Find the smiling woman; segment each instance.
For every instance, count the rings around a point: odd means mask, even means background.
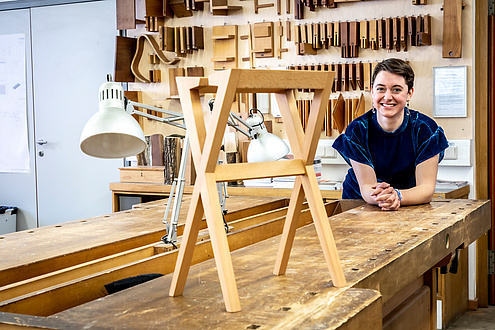
[[[370,204],[377,205],[383,210],[396,210],[402,205],[410,205],[430,202],[434,191],[439,161],[443,158],[443,152],[449,146],[442,128],[437,125],[434,120],[419,112],[408,108],[408,103],[413,94],[414,73],[409,63],[392,57],[376,65],[372,80],[372,90],[373,108],[349,124],[345,132],[336,139],[333,145],[351,167],[343,184],[343,199],[363,199]]]

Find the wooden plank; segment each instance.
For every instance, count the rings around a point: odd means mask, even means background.
[[[162,200],[148,204],[137,209],[68,222],[54,226],[48,226],[27,231],[23,231],[1,236],[2,249],[15,252],[3,256],[0,261],[0,286],[5,286],[14,282],[24,280],[93,260],[139,247],[144,245],[158,242],[166,232],[165,226],[162,222],[166,201]],[[230,212],[225,216],[228,221],[255,214],[257,206],[262,212],[285,205],[288,201],[284,198],[233,196],[227,199],[227,208]],[[180,212],[179,223],[183,225],[185,218],[184,213]],[[30,243],[22,246],[19,241],[26,241]],[[188,203],[186,195],[183,203]],[[55,235],[51,230],[57,230]],[[38,247],[33,250],[32,246]]]
[[[90,275],[128,263],[129,263],[154,256],[154,247],[155,243],[147,245],[102,258],[83,263],[56,271],[31,278],[26,280],[13,283],[0,288],[0,301],[8,300],[66,282],[72,281],[82,277]]]
[[[462,55],[462,14],[463,0],[452,0],[450,1],[444,1],[443,8],[443,27],[442,50],[442,58],[460,58]]]
[[[133,58],[136,51],[137,43],[135,38],[131,38],[120,36],[116,36],[115,68],[114,73],[114,81],[119,82],[135,82],[135,77],[131,70],[131,63]]]
[[[177,96],[178,94],[177,86],[176,81],[176,77],[180,77],[185,76],[185,72],[184,68],[169,68],[169,82],[170,96]]]
[[[176,258],[179,250],[175,250],[162,254],[157,255],[131,262],[103,271],[91,274],[69,282],[58,284],[24,296],[20,296],[0,303],[0,311],[5,312],[43,316],[47,316],[102,297],[106,295],[103,285],[122,278],[149,273],[157,273],[168,274],[173,271]],[[233,251],[254,243],[281,234],[285,217],[280,217],[263,223],[228,234],[229,249]],[[210,239],[198,243],[198,247],[192,261],[192,265],[214,257]],[[313,222],[309,210],[304,210],[300,219],[299,226]],[[338,202],[327,203],[327,213],[332,214],[337,206]],[[58,303],[50,304],[42,303],[52,298]]]
[[[117,30],[136,29],[136,15],[135,0],[117,0],[116,4]]]

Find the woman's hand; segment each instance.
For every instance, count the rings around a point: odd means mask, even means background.
[[[399,209],[400,205],[400,198],[397,191],[386,182],[381,182],[375,184],[371,186],[371,191],[370,195],[376,202],[379,207],[383,210],[395,210]]]
[[[383,210],[397,210],[400,206],[400,200],[398,194],[388,183],[384,182],[378,183],[376,177],[374,170],[368,165],[362,164],[351,160],[351,164],[356,174],[360,187],[362,198],[369,204],[378,206]]]

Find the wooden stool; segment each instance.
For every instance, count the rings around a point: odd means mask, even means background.
[[[208,78],[188,77],[177,77],[177,84],[190,141],[197,176],[187,217],[181,245],[169,294],[174,297],[182,294],[190,266],[202,217],[204,212],[210,234],[216,264],[227,312],[235,312],[240,310],[240,305],[227,238],[224,227],[216,182],[287,176],[296,176],[296,178],[273,274],[279,275],[285,273],[301,209],[306,197],[334,286],[342,287],[346,283],[314,170],[313,161],[334,78],[334,72],[229,69],[212,75]],[[258,163],[216,164],[231,107],[237,93],[275,93],[294,158],[290,160]],[[305,134],[302,128],[296,106],[294,91],[303,88],[315,90]],[[216,92],[214,107],[208,129],[205,127],[200,98],[200,94]]]

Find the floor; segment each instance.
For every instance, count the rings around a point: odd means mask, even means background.
[[[455,322],[446,329],[450,330],[471,330],[486,329],[495,330],[495,306],[490,306],[487,308],[480,308],[476,311],[468,311]]]

